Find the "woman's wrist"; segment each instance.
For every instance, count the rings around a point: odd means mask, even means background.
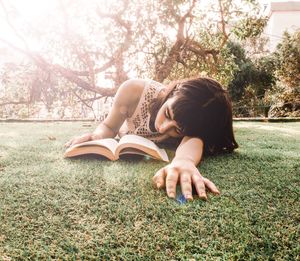
[[[175,156],[172,161],[172,163],[177,163],[186,164],[184,163],[189,164],[193,164],[194,166],[196,165],[194,161],[195,160],[190,159],[192,158],[186,157],[181,157]]]
[[[97,128],[96,128],[92,134],[92,140],[102,139],[107,138],[114,138],[117,134],[108,126],[103,122],[102,123],[101,122]]]
[[[97,140],[102,139],[102,138],[101,134],[94,132],[92,133],[91,134],[91,140]]]

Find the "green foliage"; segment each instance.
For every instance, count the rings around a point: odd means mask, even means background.
[[[23,62],[20,64],[10,63],[4,64],[6,65],[1,68],[0,75],[1,82],[0,86],[2,87],[0,91],[0,103],[4,103],[12,101],[17,103],[10,105],[0,106],[0,115],[3,119],[8,116],[18,118],[26,118],[29,116],[30,112],[27,105],[30,103],[30,95],[31,85],[35,76],[35,67],[31,64],[27,62]]]
[[[232,42],[227,43],[228,52],[233,56],[233,59],[237,67],[234,73],[233,79],[228,86],[228,90],[233,100],[234,101],[238,101],[242,98],[245,93],[245,89],[249,86],[252,85],[256,96],[263,96],[266,90],[270,89],[274,85],[275,81],[274,75],[274,59],[271,57],[263,57],[253,62],[250,58],[247,57],[245,51],[240,44]]]
[[[274,54],[275,58],[277,62],[276,67],[276,74],[279,78],[286,86],[291,88],[300,87],[300,29],[291,35],[287,32],[284,33],[282,42],[278,45]]]
[[[299,87],[293,88],[287,88],[280,83],[278,83],[276,87],[265,97],[266,99],[270,100],[271,107],[269,111],[269,117],[300,117],[300,89]]]
[[[223,86],[228,86],[231,81],[233,80],[234,74],[235,71],[238,70],[238,66],[235,60],[235,56],[231,53],[229,49],[225,46],[226,47],[222,49],[220,53],[219,59],[217,67],[217,74],[212,76],[214,76]]]
[[[118,86],[127,76],[145,78],[155,78],[157,71],[169,62],[170,66],[167,76],[162,77],[164,82],[201,75],[206,75],[217,79],[225,86],[230,85],[229,89],[234,100],[239,100],[244,95],[246,87],[252,84],[256,89],[255,94],[262,95],[271,80],[266,70],[257,69],[255,64],[245,56],[244,49],[225,45],[232,33],[239,34],[242,39],[259,35],[265,21],[258,13],[258,5],[256,0],[242,0],[238,2],[232,0],[220,1],[195,1],[194,9],[184,22],[181,40],[177,42],[179,23],[191,6],[191,0],[161,1],[144,1],[140,0],[126,1],[104,1],[100,6],[98,1],[92,0],[87,2],[82,0],[74,1],[61,0],[59,5],[45,16],[41,16],[36,23],[43,29],[39,31],[34,30],[25,23],[19,33],[25,36],[29,35],[40,43],[40,53],[51,64],[59,63],[62,67],[74,71],[78,77],[91,87],[97,86],[108,87],[101,81],[105,72],[110,75],[119,75],[111,78],[113,85]],[[31,78],[22,88],[27,88],[22,92],[25,100],[31,103],[42,101],[50,111],[53,104],[59,103],[63,106],[72,106],[79,103],[91,109],[92,99],[97,95],[81,86],[77,86],[78,82],[60,78],[63,74],[53,70],[49,65],[48,72],[43,74],[38,70],[33,71]],[[174,46],[178,46],[180,41],[180,48],[175,51],[176,55],[169,59]],[[11,20],[16,26],[23,19],[19,17]],[[94,74],[93,69],[106,68],[101,71]],[[10,95],[13,96],[14,91],[19,89],[18,84]],[[20,82],[25,81],[21,76],[17,76]],[[265,73],[260,75],[257,70]],[[53,74],[56,78],[52,81]],[[12,90],[6,86],[6,90]]]
[[[268,19],[264,17],[258,17],[260,18],[254,17],[247,17],[247,18],[238,22],[238,25],[235,26],[233,30],[233,32],[238,38],[242,40],[252,37],[258,37],[263,31],[267,23]]]
[[[233,58],[233,60],[236,65],[236,69],[233,73],[233,78],[231,82],[229,83],[228,88],[229,93],[233,101],[237,101],[240,100],[244,93],[245,89],[249,83],[251,79],[253,72],[253,65],[250,59],[246,58],[245,52],[243,48],[238,44],[233,42],[229,42],[227,45],[228,53],[230,53]]]
[[[253,61],[247,57],[245,50],[238,43],[230,42],[227,45],[227,50],[232,56],[236,67],[233,73],[233,77],[228,86],[228,90],[234,104],[233,108],[235,116],[257,116],[261,115],[266,116],[270,105],[264,98],[266,92],[272,88],[275,84],[276,78],[274,77],[275,63],[273,56],[268,56],[259,58]]]
[[[68,83],[63,84],[58,80],[61,80],[52,73],[44,71],[27,61],[20,64],[11,63],[4,65],[1,71],[2,87],[2,92],[0,98],[0,103],[8,101],[13,102],[0,107],[0,115],[4,118],[26,118],[30,117],[38,112],[41,106],[44,106],[48,112],[51,111],[58,101],[64,102],[68,101],[67,103],[71,104],[73,95]]]
[[[252,83],[256,92],[256,94],[260,97],[264,95],[266,91],[270,89],[274,86],[276,82],[275,72],[276,66],[275,68],[276,61],[271,54],[270,56],[266,56],[256,59],[254,63],[256,69],[256,73],[254,81]]]
[[[275,72],[274,73],[278,78],[277,86],[273,91],[269,93],[267,98],[272,101],[271,103],[272,105],[270,109],[269,116],[272,117],[300,117],[300,30],[298,30],[292,34],[286,32],[284,33],[282,42],[278,45],[275,51],[272,56],[274,61]]]
[[[3,88],[2,97],[1,97],[5,102],[10,100],[17,101],[22,100],[27,101],[29,96],[31,84],[35,76],[35,68],[32,64],[27,62],[20,63],[22,64],[9,63],[5,64],[1,69],[1,75],[0,77]]]

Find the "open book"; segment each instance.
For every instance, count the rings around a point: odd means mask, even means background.
[[[104,156],[113,161],[119,159],[119,155],[130,154],[135,154],[149,156],[155,159],[164,161],[169,162],[168,156],[165,150],[160,148],[153,142],[147,139],[140,136],[130,134],[122,137],[119,142],[114,139],[110,138],[98,140],[84,142],[73,146],[67,149],[63,157],[71,157],[88,154],[98,154]]]

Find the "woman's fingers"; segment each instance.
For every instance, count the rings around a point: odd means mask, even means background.
[[[191,175],[187,172],[182,172],[180,176],[180,181],[181,189],[182,193],[187,200],[193,200],[192,191],[192,184]]]
[[[84,134],[78,137],[76,137],[72,139],[66,143],[65,144],[64,146],[66,147],[70,147],[76,144],[82,143],[83,142],[88,141],[92,139],[92,137],[90,133],[86,133],[88,134]]]
[[[78,138],[74,138],[72,139],[66,143],[65,144],[64,146],[67,148],[72,146],[78,143],[79,143],[81,142],[77,142]]]
[[[215,184],[208,179],[203,177],[204,183],[207,188],[213,193],[219,195],[220,193],[220,192],[215,185]]]
[[[154,176],[153,179],[153,183],[156,188],[160,189],[166,186],[166,190],[168,197],[172,198],[176,198],[176,187],[179,180],[181,188],[182,193],[187,200],[192,200],[193,198],[192,189],[192,185],[194,185],[196,189],[198,196],[202,199],[207,200],[207,194],[206,189],[210,191],[215,194],[220,194],[218,189],[213,182],[208,179],[203,177],[200,173],[198,169],[194,167],[192,168],[183,168],[180,166],[175,166],[169,165],[159,170]]]
[[[176,188],[179,176],[179,171],[175,168],[167,168],[165,169],[166,173],[166,190],[168,197],[173,198],[177,197],[176,196]]]
[[[153,184],[154,184],[156,188],[160,189],[164,187],[165,185],[165,177],[166,175],[165,168],[161,168],[163,169],[158,170],[154,176],[153,175],[152,181],[153,179]]]
[[[204,179],[199,173],[194,173],[192,176],[192,180],[195,187],[198,195],[199,195],[199,197],[205,200],[207,200],[207,198]]]
[[[70,146],[72,142],[72,140],[69,141],[64,144],[65,149],[66,148],[70,147]]]
[[[85,134],[84,134],[76,139],[72,144],[73,145],[84,142],[91,140],[91,134],[89,133]]]

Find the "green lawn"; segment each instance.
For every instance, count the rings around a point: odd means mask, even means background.
[[[154,190],[151,184],[152,175],[165,163],[151,160],[122,160],[115,162],[88,157],[74,160],[63,159],[63,144],[73,135],[92,130],[95,124],[77,123],[0,123],[0,260],[45,259],[154,260],[300,260],[299,226],[300,222],[300,123],[269,123],[239,122],[235,123],[236,136],[240,146],[235,154],[205,158],[200,167],[202,174],[214,181],[221,191],[221,197],[210,196],[207,202],[198,200],[182,205],[175,201],[167,198],[165,192]]]

